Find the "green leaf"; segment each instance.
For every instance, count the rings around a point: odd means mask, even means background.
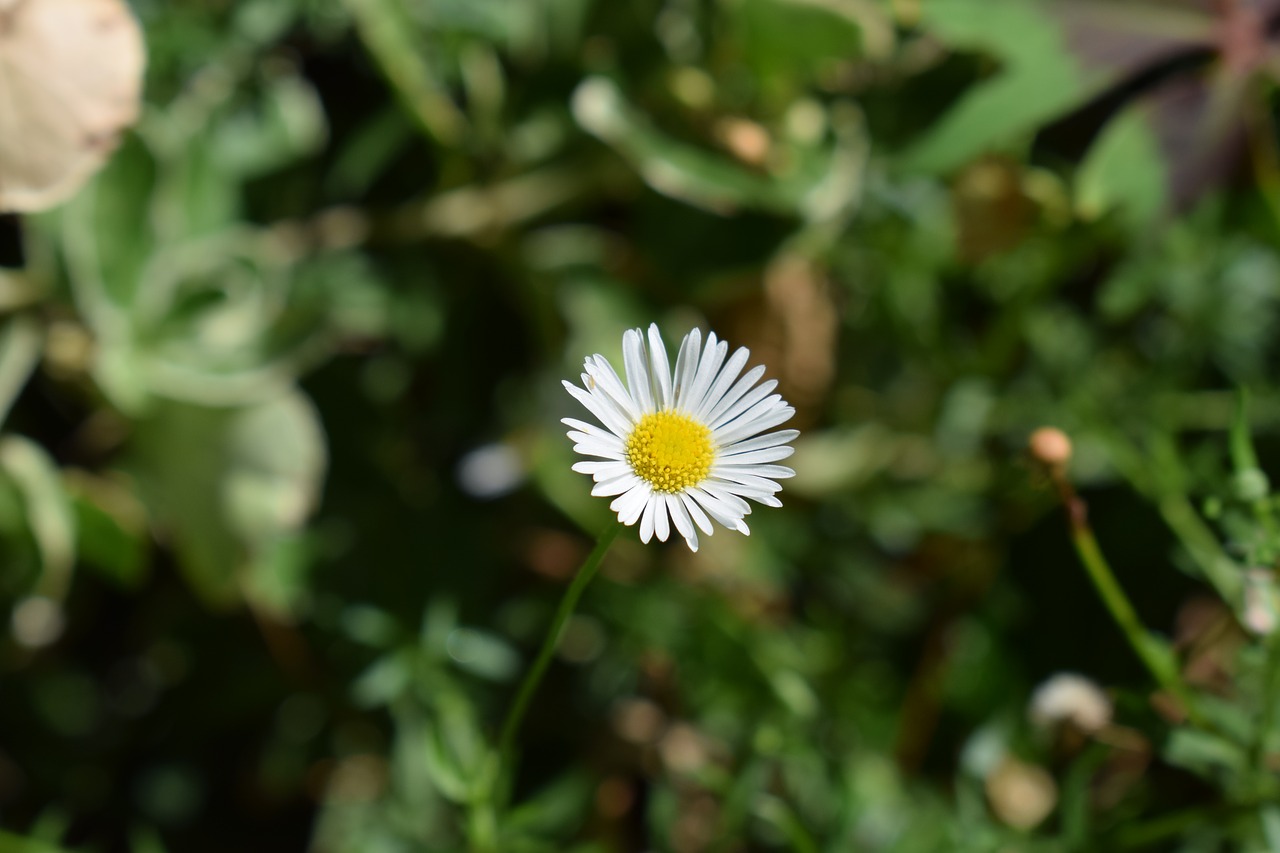
[[[873,52],[881,54],[892,49],[892,27],[882,9],[866,2],[824,3],[811,0],[742,0],[729,18],[737,30],[745,60],[754,73],[756,84],[765,90],[783,88],[779,95],[788,94],[784,87],[798,84],[805,78],[815,79],[835,61],[845,61]],[[864,28],[870,31],[870,40],[864,35]]]
[[[1134,105],[1121,112],[1119,116],[1108,123],[1089,150],[1078,174],[1076,186],[1076,209],[1086,218],[1097,218],[1115,209],[1131,228],[1151,221],[1169,205],[1169,176],[1158,141],[1140,105]]]
[[[411,650],[399,650],[380,657],[355,679],[352,685],[352,694],[355,701],[362,707],[373,708],[387,706],[400,697],[411,686],[414,667],[414,656]]]
[[[78,555],[84,564],[97,570],[106,577],[125,588],[136,588],[146,575],[149,547],[146,511],[131,490],[116,482],[73,471],[68,473],[66,484],[72,500],[76,519]]]
[[[0,424],[6,419],[10,409],[30,377],[39,359],[44,334],[40,324],[34,318],[25,315],[12,317],[0,332]]]
[[[1217,780],[1225,778],[1227,774],[1238,774],[1244,772],[1247,766],[1248,756],[1243,748],[1213,734],[1196,729],[1182,727],[1172,732],[1164,749],[1164,757],[1169,763],[1181,767],[1209,780]]]
[[[23,837],[9,832],[0,831],[0,853],[71,853],[67,848],[42,840]]]
[[[138,137],[129,136],[95,180],[64,207],[59,217],[62,241],[77,306],[82,315],[99,334],[119,332],[124,320],[119,309],[132,303],[135,286],[154,247],[150,209],[152,192],[157,180],[157,166],[151,152]],[[130,227],[120,227],[120,223],[130,223]]]
[[[459,628],[452,631],[447,640],[447,649],[452,660],[461,668],[479,677],[500,682],[510,680],[518,670],[521,658],[512,646],[500,637],[492,633],[472,628]]]
[[[457,803],[469,802],[488,786],[488,765],[492,757],[476,717],[477,709],[459,695],[446,692],[436,697],[436,711],[427,727],[425,759],[426,767],[433,781],[445,797]]]
[[[590,777],[581,773],[569,773],[555,780],[531,795],[503,818],[503,830],[523,832],[546,836],[565,834],[580,824],[590,805],[596,786]]]
[[[227,176],[255,177],[267,173],[315,152],[323,146],[327,135],[327,128],[323,109],[313,87],[298,75],[287,73],[267,79],[263,92],[220,121],[210,141],[211,151],[225,182]]]
[[[210,605],[228,605],[239,598],[247,569],[281,537],[300,529],[316,503],[326,464],[324,437],[313,406],[300,392],[292,391],[280,397],[242,408],[214,409],[163,401],[150,416],[138,423],[130,466],[138,479],[145,502],[163,526],[190,582]]]
[[[992,53],[1005,64],[996,77],[971,89],[903,159],[908,168],[935,173],[948,171],[987,150],[1009,147],[1043,123],[1090,97],[1107,81],[1103,73],[1085,69],[1070,52],[1058,25],[1047,13],[1045,4],[1012,0],[934,0],[924,6],[926,25],[955,47]]]
[[[67,589],[74,562],[76,535],[75,518],[71,503],[61,481],[58,466],[43,448],[26,438],[15,435],[0,437],[0,468],[18,490],[24,505],[27,523],[36,544],[43,572],[37,586],[37,592],[53,598],[61,598]]]
[[[629,102],[617,84],[603,77],[591,77],[578,86],[572,102],[575,119],[582,127],[613,147],[655,191],[716,213],[730,214],[742,206],[819,221],[837,217],[857,201],[861,191],[866,145],[861,120],[845,109],[832,115],[837,140],[830,148],[809,153],[791,170],[777,177],[751,172],[721,155],[678,141],[656,128],[646,116]]]

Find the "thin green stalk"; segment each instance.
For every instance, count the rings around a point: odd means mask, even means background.
[[[1272,777],[1272,771],[1268,768],[1266,747],[1269,735],[1275,726],[1280,695],[1280,637],[1274,634],[1266,638],[1266,659],[1262,679],[1262,707],[1252,748],[1252,762],[1259,779],[1268,780]]]
[[[1238,610],[1243,590],[1239,568],[1223,548],[1211,529],[1205,523],[1185,494],[1170,494],[1158,499],[1157,507],[1164,521],[1179,539],[1206,578],[1228,605]]]
[[[1238,482],[1237,487],[1241,489],[1247,481],[1250,494],[1246,496],[1256,519],[1272,542],[1280,536],[1280,532],[1269,497],[1267,479],[1260,466],[1253,445],[1248,414],[1249,396],[1246,388],[1240,387],[1237,392],[1237,406],[1235,418],[1230,431],[1230,455]]]
[[[551,661],[566,623],[573,612],[582,594],[596,573],[604,556],[622,528],[622,523],[614,522],[599,537],[595,547],[582,564],[562,599],[536,659],[524,679],[504,721],[499,740],[498,755],[499,765],[495,782],[499,787],[497,801],[500,808],[504,806],[512,774],[512,755],[516,737],[528,707]]]
[[[1222,827],[1241,818],[1250,817],[1260,804],[1256,802],[1245,802],[1233,804],[1219,804],[1205,807],[1185,809],[1144,822],[1127,824],[1118,830],[1113,838],[1112,849],[1122,850],[1148,848],[1177,837],[1185,835],[1192,828],[1203,825]]]
[[[1072,514],[1071,534],[1075,548],[1094,586],[1114,620],[1125,635],[1132,648],[1159,684],[1182,704],[1191,720],[1198,725],[1204,725],[1188,689],[1182,680],[1172,659],[1163,653],[1140,620],[1110,567],[1090,527]]]
[[[1205,523],[1188,497],[1183,482],[1183,468],[1172,439],[1168,435],[1158,434],[1151,437],[1151,460],[1145,459],[1129,440],[1115,430],[1108,433],[1111,457],[1117,468],[1132,485],[1154,501],[1164,521],[1179,539],[1208,581],[1228,604],[1238,609],[1242,591],[1240,567],[1226,554],[1214,533]],[[1159,479],[1154,475],[1155,471],[1161,472]]]
[[[345,4],[356,26],[357,33],[383,74],[391,84],[398,98],[427,137],[449,147],[458,144],[467,129],[467,120],[452,100],[414,40],[412,23],[401,4],[395,0],[346,0]]]

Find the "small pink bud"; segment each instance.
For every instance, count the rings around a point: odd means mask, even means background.
[[[1071,459],[1073,449],[1070,438],[1060,429],[1053,427],[1041,427],[1034,431],[1029,438],[1028,447],[1033,457],[1044,464],[1055,467],[1065,466]]]

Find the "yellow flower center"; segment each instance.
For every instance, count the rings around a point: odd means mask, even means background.
[[[696,485],[708,476],[715,455],[711,439],[711,430],[705,425],[675,411],[668,410],[645,415],[636,425],[626,441],[626,453],[628,462],[637,475],[649,483],[656,492],[674,494]]]

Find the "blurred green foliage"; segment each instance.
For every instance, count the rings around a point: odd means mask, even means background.
[[[497,725],[565,584],[609,514],[572,463],[558,419],[576,409],[559,386],[590,352],[618,358],[622,329],[658,320],[672,339],[697,324],[750,348],[798,410],[797,477],[747,538],[720,532],[697,554],[622,537],[571,624],[522,735],[513,809],[496,817],[499,851],[1278,850],[1280,533],[1268,474],[1277,462],[1280,176],[1275,127],[1275,2],[1024,0],[346,0],[134,1],[150,52],[145,115],[102,172],[69,204],[21,222],[23,262],[0,272],[0,542],[8,628],[0,652],[6,688],[0,708],[0,852],[313,850],[325,853],[465,850],[487,831],[481,802]],[[1101,544],[1162,658],[1190,686],[1203,719],[1189,720],[1133,655],[1077,565],[1049,476],[1023,452],[1028,433],[1051,422],[1073,438],[1071,473]],[[1083,672],[1106,688],[1116,719],[1102,731],[1040,730],[1026,718],[1032,688],[1062,670]]]

